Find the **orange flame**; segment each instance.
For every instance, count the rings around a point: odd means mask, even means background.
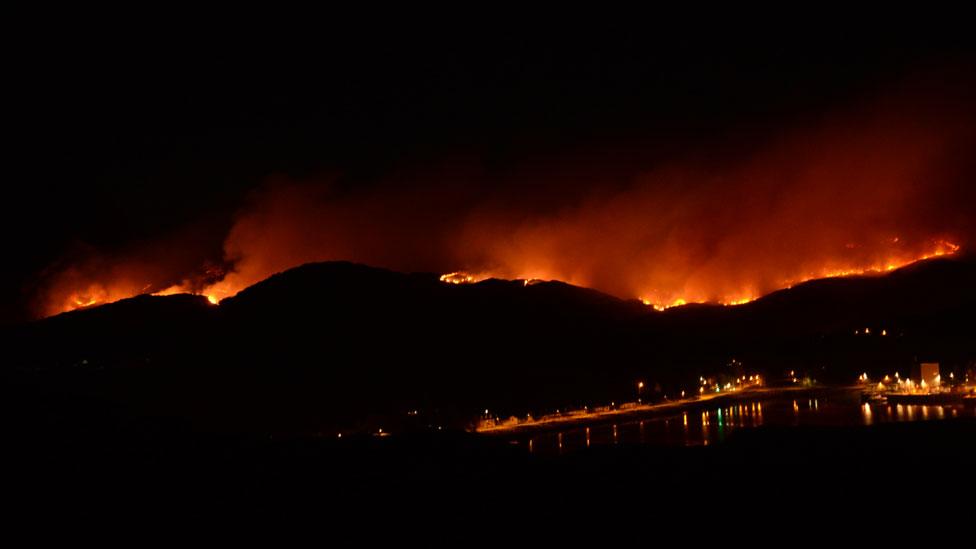
[[[916,257],[892,257],[875,265],[864,268],[826,268],[818,272],[812,272],[803,277],[783,280],[780,287],[785,289],[811,280],[854,276],[875,275],[892,271],[922,261],[934,258],[954,255],[960,250],[960,246],[946,240],[935,240],[930,251]],[[710,303],[728,306],[742,305],[756,300],[759,296],[752,294],[730,295],[715,301],[691,299],[677,297],[669,301],[658,301],[642,297],[637,298],[644,304],[650,306],[659,311],[692,303]],[[896,243],[900,240],[896,237],[891,242]]]
[[[144,293],[197,293],[216,303],[278,272],[312,261],[347,260],[410,273],[451,265],[470,269],[442,275],[443,283],[464,284],[489,278],[558,280],[624,297],[635,296],[658,311],[691,303],[743,304],[774,291],[815,279],[890,272],[917,261],[960,253],[960,245],[971,248],[976,232],[970,213],[973,195],[967,178],[969,156],[956,153],[973,149],[971,101],[966,96],[966,110],[944,119],[940,111],[919,116],[919,101],[880,103],[870,112],[853,111],[819,125],[776,134],[775,139],[753,144],[733,161],[709,147],[662,162],[633,158],[635,166],[624,171],[568,156],[558,166],[514,165],[510,174],[437,171],[409,184],[383,185],[351,191],[324,181],[273,183],[253,195],[235,219],[224,240],[222,265],[233,265],[233,271],[206,276],[206,283],[168,285],[188,271],[184,268],[154,278],[149,268],[130,269],[128,259],[91,265],[52,279],[39,312],[49,315]],[[911,105],[915,114],[906,117],[904,105]],[[947,104],[941,94],[931,105]]]
[[[959,245],[943,239],[934,241],[928,251],[916,257],[904,257],[894,254],[883,261],[861,268],[851,266],[845,268],[827,267],[800,277],[781,280],[780,288],[788,288],[810,280],[851,276],[881,274],[924,260],[954,255],[962,249]],[[93,284],[83,289],[71,292],[60,306],[52,310],[51,314],[87,308],[116,301],[146,292],[148,284],[136,289],[130,284],[120,284],[110,287],[100,284]],[[643,304],[660,311],[693,303],[709,303],[730,306],[742,305],[753,301],[761,295],[747,291],[740,294],[730,294],[716,300],[698,297],[702,294],[670,294],[653,290],[638,298]],[[222,280],[195,292],[186,284],[174,285],[151,294],[159,297],[178,294],[191,294],[205,296],[210,304],[218,305],[222,299],[234,295],[243,288],[233,287],[227,280]],[[439,276],[442,282],[450,284],[463,284],[476,283],[489,278],[504,278],[487,272],[473,273],[456,271]],[[527,286],[539,282],[539,278],[515,277]],[[892,243],[897,243],[899,238],[894,238]]]

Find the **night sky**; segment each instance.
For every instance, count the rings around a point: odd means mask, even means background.
[[[229,20],[192,29],[148,19],[123,26],[31,21],[7,38],[5,69],[7,150],[3,208],[2,323],[36,317],[36,305],[59,272],[80,262],[88,270],[135,261],[145,265],[154,288],[175,284],[214,265],[234,269],[225,244],[234,224],[283,185],[327,183],[328,199],[339,205],[327,213],[366,237],[363,256],[334,259],[372,260],[393,268],[452,271],[459,256],[477,263],[478,253],[440,253],[456,244],[417,245],[440,237],[459,221],[486,216],[496,223],[501,212],[546,216],[627,188],[639,174],[668,163],[706,167],[718,173],[751,173],[748,168],[723,168],[765,154],[789,160],[791,153],[762,153],[802,128],[832,127],[878,108],[886,126],[952,127],[947,145],[939,147],[941,200],[918,211],[939,219],[933,234],[948,231],[965,242],[972,227],[972,114],[974,53],[970,30],[958,25],[870,20],[839,24],[793,16],[774,25],[718,23],[660,17],[613,24],[560,23],[505,25],[467,16],[447,25],[410,23],[393,16],[383,23],[326,18],[301,28],[280,24],[238,26]],[[398,219],[398,230],[369,233],[362,216]],[[723,193],[722,176],[694,184],[696,194]],[[595,275],[584,279],[613,292],[616,283]],[[430,229],[400,208],[437,220]],[[818,129],[825,142],[835,142],[836,131]],[[349,249],[331,242],[338,255]]]

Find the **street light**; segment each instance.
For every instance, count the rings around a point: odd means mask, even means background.
[[[642,390],[644,386],[644,382],[640,380],[637,384],[638,394],[638,404],[642,403],[641,402]]]

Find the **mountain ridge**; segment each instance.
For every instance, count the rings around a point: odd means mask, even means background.
[[[563,283],[486,280],[469,284],[446,284],[430,273],[402,273],[345,262],[310,263],[275,275],[214,306],[198,295],[143,296],[52,317],[2,332],[8,358],[5,373],[70,392],[83,391],[154,411],[242,429],[297,430],[336,428],[402,415],[404,410],[424,409],[442,422],[462,421],[487,408],[506,414],[540,413],[561,407],[590,405],[633,398],[634,379],[647,380],[662,389],[648,399],[696,386],[698,376],[727,375],[730,359],[772,380],[789,368],[826,381],[848,382],[861,372],[910,368],[921,359],[941,361],[948,367],[964,367],[976,357],[972,337],[976,304],[976,263],[970,257],[935,260],[878,276],[810,281],[739,306],[689,305],[660,312],[640,303]],[[858,333],[875,329],[871,338]]]

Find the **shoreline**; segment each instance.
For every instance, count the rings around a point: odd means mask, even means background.
[[[511,424],[502,423],[488,427],[477,427],[473,431],[479,434],[494,435],[545,431],[564,428],[570,425],[587,425],[598,424],[612,420],[631,419],[642,417],[652,417],[668,413],[699,408],[723,403],[756,398],[766,398],[792,394],[835,392],[855,392],[861,390],[861,386],[836,386],[818,385],[816,386],[790,387],[756,387],[737,391],[651,404],[636,405],[608,410],[579,412],[575,411],[564,414],[543,416],[537,419]]]

